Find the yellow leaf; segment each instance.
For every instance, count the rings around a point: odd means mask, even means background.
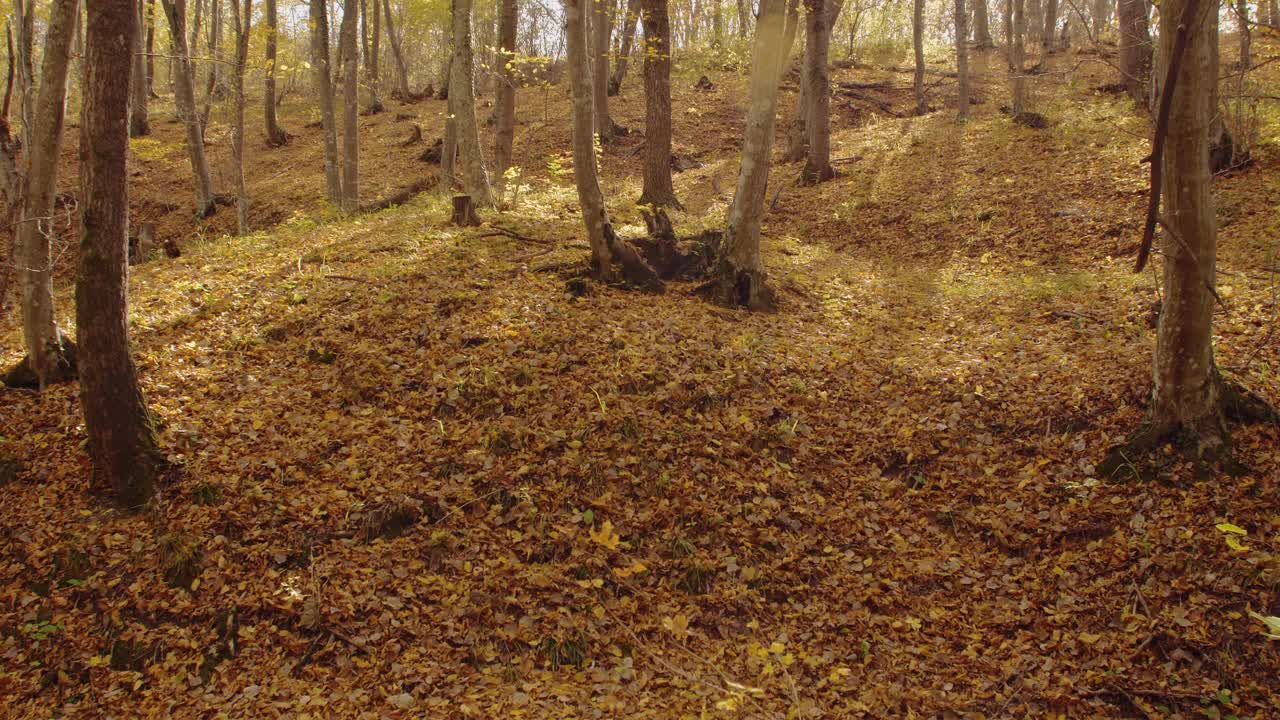
[[[1088,645],[1092,645],[1096,643],[1101,639],[1102,635],[1081,632],[1078,637],[1080,641]]]
[[[1215,527],[1220,531],[1228,534],[1243,535],[1247,535],[1247,531],[1239,526],[1229,523],[1218,523]]]
[[[606,520],[598,530],[591,530],[589,533],[592,540],[610,550],[616,550],[620,542],[620,537],[614,530],[611,521]]]
[[[777,654],[782,654],[785,650],[785,646],[783,643],[774,641],[769,648],[770,652]]]
[[[1233,550],[1240,552],[1248,551],[1249,547],[1243,544],[1233,535],[1227,535],[1225,538],[1226,544]]]

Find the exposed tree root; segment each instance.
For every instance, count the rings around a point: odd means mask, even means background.
[[[73,380],[78,377],[77,362],[77,349],[74,341],[61,333],[60,351],[56,354],[53,372],[46,380],[46,384],[54,384]],[[31,368],[29,356],[24,356],[17,364],[4,373],[0,380],[3,386],[11,388],[40,389],[39,379]]]

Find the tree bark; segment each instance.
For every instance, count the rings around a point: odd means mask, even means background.
[[[149,98],[147,75],[147,60],[144,56],[144,37],[141,32],[135,35],[135,45],[132,51],[131,71],[134,76],[131,83],[132,91],[130,103],[130,137],[141,137],[149,134],[148,102]],[[140,18],[140,25],[145,6],[142,2],[137,2],[137,8]],[[78,22],[78,13],[73,22]]]
[[[1108,27],[1109,7],[1113,4],[1107,0],[1094,0],[1090,11],[1093,40],[1096,42],[1102,39]]]
[[[333,79],[330,64],[329,29],[326,0],[310,0],[310,14],[312,25],[311,50],[314,80],[318,89],[324,147],[324,166],[328,201],[341,209],[344,200],[339,165]]]
[[[621,43],[613,74],[609,81],[608,90],[608,96],[615,96],[619,91],[627,71],[629,58],[631,54],[636,24],[641,12],[641,0],[628,0],[626,12],[621,27]]]
[[[57,326],[52,288],[53,266],[50,241],[54,234],[53,209],[64,124],[64,113],[71,40],[77,15],[78,0],[55,0],[51,6],[44,46],[40,83],[34,103],[27,159],[24,211],[17,236],[16,258],[22,290],[22,319],[29,366],[41,390],[47,385],[74,376],[74,361],[68,357],[69,343]],[[130,53],[121,53],[132,66]]]
[[[830,162],[830,126],[829,109],[830,99],[829,54],[832,12],[826,0],[805,0],[807,10],[806,35],[805,71],[809,79],[806,84],[808,109],[805,115],[808,145],[806,162],[801,174],[801,181],[805,184],[815,184],[834,178],[834,170]]]
[[[410,102],[414,100],[408,81],[408,72],[403,53],[400,39],[396,32],[393,16],[389,0],[382,0],[387,37],[390,42],[397,69],[397,93],[402,102]]]
[[[754,310],[771,310],[775,305],[774,293],[769,286],[760,251],[760,233],[767,187],[779,81],[790,50],[789,38],[794,38],[793,21],[785,17],[784,0],[761,0],[752,53],[752,68],[750,80],[750,99],[741,160],[734,198],[731,204],[710,290],[713,299],[724,304],[741,305]]]
[[[358,132],[360,47],[357,36],[359,16],[359,3],[355,0],[346,0],[341,27],[341,34],[345,39],[345,55],[341,58],[343,65],[344,99],[343,112],[343,148],[341,192],[342,196],[341,206],[344,213],[355,213],[359,208],[359,137]]]
[[[602,0],[593,0],[590,26],[593,42],[592,53],[593,73],[593,92],[598,136],[602,144],[609,143],[617,136],[619,128],[613,121],[609,111],[608,90],[609,62],[608,57],[610,44],[611,26],[607,3]]]
[[[1042,54],[1050,54],[1056,50],[1057,37],[1058,11],[1057,0],[1044,0],[1044,27],[1041,39]]]
[[[1251,55],[1251,31],[1248,0],[1237,0],[1236,4],[1239,50],[1239,64],[1242,75],[1252,67]]]
[[[991,48],[995,46],[990,30],[989,12],[986,0],[973,0],[973,17],[974,21],[973,38],[976,47],[982,49]]]
[[[594,139],[595,123],[594,84],[591,76],[594,64],[591,60],[589,47],[593,45],[588,35],[588,26],[584,4],[593,0],[564,0],[566,23],[566,49],[573,100],[573,148],[575,181],[584,224],[591,250],[593,273],[606,282],[617,280],[610,240],[613,231],[599,183]]]
[[[263,105],[267,146],[278,147],[287,144],[290,135],[279,125],[276,106],[276,74],[278,37],[277,0],[265,0],[265,20],[267,27],[265,42],[265,53],[266,65],[264,75],[264,92]]]
[[[670,78],[671,60],[670,35],[667,0],[642,0],[642,8],[645,48],[643,69],[645,86],[646,110],[645,144],[646,156],[643,175],[643,188],[640,203],[658,206],[681,207],[673,189],[672,172],[672,134]]]
[[[1043,28],[1044,18],[1042,0],[1023,0],[1029,4],[1024,10],[1025,19],[1028,25],[1024,30],[1024,42],[1039,44]]]
[[[155,7],[155,0],[146,0],[145,28],[146,72],[146,90],[150,98],[159,98],[154,89],[155,77],[155,52],[154,48],[155,28],[157,21]],[[77,31],[80,26],[77,22]]]
[[[954,5],[956,33],[956,58],[958,85],[958,105],[957,120],[964,122],[969,118],[969,99],[970,95],[969,84],[967,42],[963,39],[968,37],[968,29],[967,14],[965,10],[965,0],[956,0]]]
[[[925,95],[924,84],[925,68],[923,46],[923,14],[925,0],[913,0],[912,31],[912,37],[914,60],[913,89],[916,105],[916,113],[923,116],[928,110]]]
[[[185,32],[185,0],[161,0],[168,20],[174,52],[174,66],[175,104],[186,131],[186,143],[194,178],[195,200],[195,210],[198,217],[208,216],[214,209],[214,196],[209,168],[203,145],[203,132],[194,96],[194,77]]]
[[[473,83],[474,79],[471,33],[471,0],[453,0],[453,30],[454,42],[449,99],[453,107],[457,136],[458,154],[461,162],[464,189],[477,207],[487,207],[493,205],[493,197],[481,150],[475,108]]]
[[[128,111],[131,71],[129,54],[120,49],[132,47],[138,30],[135,3],[130,0],[94,0],[87,8],[85,80],[81,125],[80,158],[82,211],[79,274],[76,285],[76,314],[80,347],[81,398],[88,441],[86,446],[97,484],[111,487],[118,502],[126,508],[138,508],[150,499],[165,462],[156,445],[153,425],[139,384],[129,345],[127,315],[127,279],[128,191],[127,187]]]
[[[1194,6],[1200,0],[1165,0],[1160,17],[1160,53],[1162,75],[1167,75],[1179,25],[1191,16],[1186,28],[1186,47],[1175,74],[1166,81],[1173,83],[1165,148],[1161,158],[1164,177],[1163,200],[1166,229],[1162,241],[1165,294],[1160,314],[1154,360],[1151,429],[1158,436],[1180,433],[1198,458],[1206,459],[1217,456],[1230,448],[1222,406],[1222,390],[1214,360],[1212,337],[1216,251],[1216,226],[1209,157],[1210,123],[1216,109],[1211,103],[1216,82],[1211,34],[1215,28]]]
[[[739,38],[744,41],[747,39],[750,28],[750,18],[751,16],[749,4],[749,0],[737,0],[737,8],[738,30]]]
[[[370,23],[368,15],[369,0],[360,0],[359,4],[361,27],[360,25],[361,45],[366,82],[365,87],[364,114],[375,114],[383,111],[384,107],[379,95],[378,80],[378,61],[376,56],[377,34],[379,24],[380,6],[377,0],[371,0],[374,13],[372,36],[375,50],[370,48]]]
[[[1152,58],[1151,38],[1148,27],[1148,0],[1119,0],[1118,9],[1118,17],[1120,38],[1119,49],[1119,63],[1122,83],[1133,100],[1144,107],[1148,105],[1148,96]]]
[[[247,67],[252,15],[252,0],[243,0],[243,19],[241,13],[241,0],[231,0],[234,30],[236,42],[235,63],[233,69],[234,110],[232,128],[232,149],[237,198],[237,224],[238,234],[244,235],[249,232],[248,212],[250,203],[245,182],[244,167],[245,121],[245,99],[244,76]]]
[[[204,101],[201,112],[201,129],[207,129],[214,100],[221,96],[221,72],[222,56],[220,44],[222,32],[221,4],[220,0],[210,0],[209,34],[207,46],[209,59]]]
[[[1025,70],[1025,39],[1026,19],[1025,6],[1026,0],[1010,0],[1012,7],[1012,27],[1013,31],[1009,54],[1012,96],[1011,104],[1012,108],[1012,115],[1015,120],[1026,112]]]
[[[515,60],[518,23],[518,13],[517,0],[499,0],[498,33],[499,50],[498,61],[498,77],[495,101],[495,180],[499,187],[505,187],[505,173],[511,165],[514,139],[516,100],[516,79],[512,64]]]

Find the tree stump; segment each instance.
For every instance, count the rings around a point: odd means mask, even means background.
[[[452,209],[451,224],[461,226],[474,226],[479,225],[479,219],[476,213],[474,202],[471,196],[464,194],[452,196]]]

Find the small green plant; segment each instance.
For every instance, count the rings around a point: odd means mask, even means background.
[[[25,623],[20,628],[20,632],[29,639],[35,641],[43,641],[61,633],[65,627],[60,623],[56,623],[48,621],[40,621],[32,623]]]

